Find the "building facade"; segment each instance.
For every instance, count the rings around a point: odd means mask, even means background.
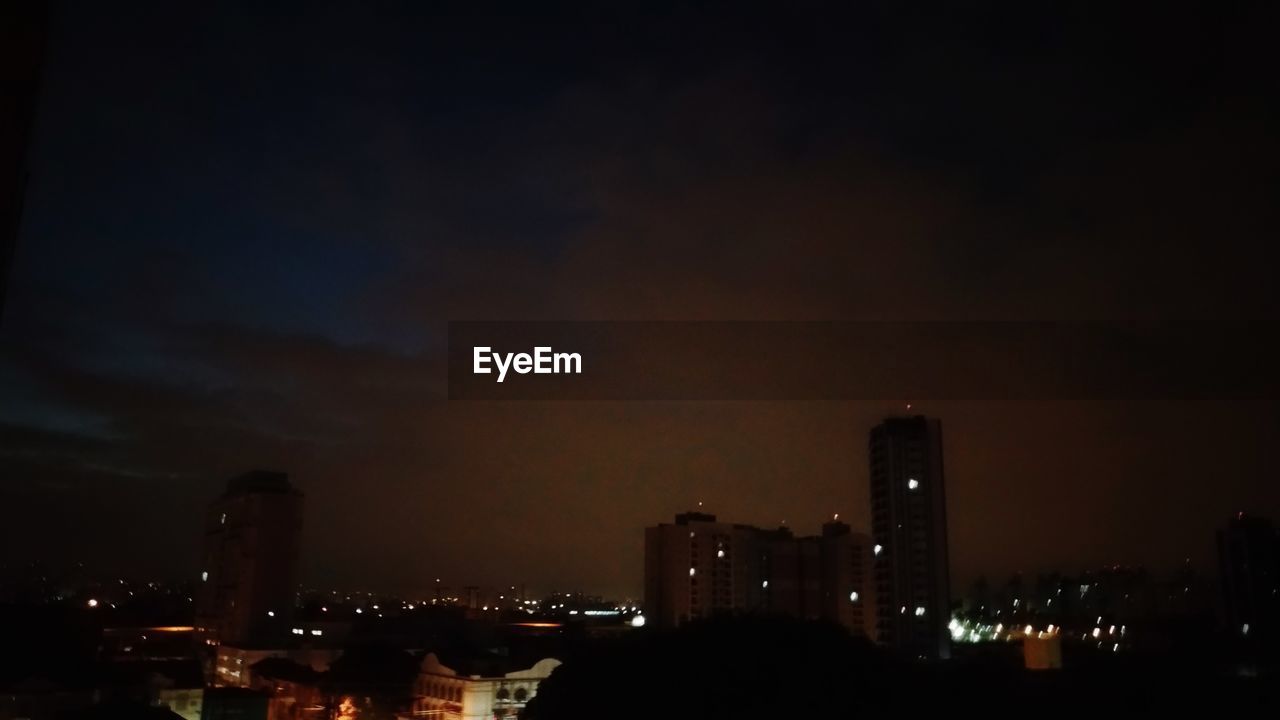
[[[231,480],[223,494],[210,505],[205,526],[204,549],[198,594],[196,628],[208,643],[246,644],[288,633],[296,596],[296,571],[302,516],[303,497],[283,473],[255,471]]]
[[[333,661],[341,655],[340,649],[332,648],[291,647],[259,648],[247,648],[224,644],[217,647],[211,685],[218,687],[256,688],[258,679],[254,675],[253,667],[262,661],[273,658],[287,660],[309,668],[318,673],[328,670]]]
[[[842,624],[856,634],[870,635],[875,625],[871,565],[871,541],[868,535],[853,532],[848,525],[834,521],[825,524],[821,536],[796,538],[789,529],[766,530],[747,525],[719,522],[713,514],[689,512],[677,515],[671,524],[663,523],[646,529],[645,564],[645,613],[648,620],[666,628],[718,614],[747,613],[778,614],[807,619],[825,619]]]
[[[877,640],[910,656],[944,660],[950,656],[950,636],[947,628],[950,618],[949,568],[941,425],[937,419],[916,416],[887,419],[870,431],[869,448],[874,573],[877,596]]]
[[[415,686],[415,699],[411,717],[434,717],[446,720],[492,720],[496,718],[516,718],[528,702],[536,695],[539,683],[549,677],[552,671],[561,664],[559,660],[545,657],[529,668],[491,676],[476,674],[463,674],[443,664],[435,653],[429,653],[424,657]]]
[[[1275,639],[1280,623],[1280,540],[1273,525],[1267,519],[1239,513],[1217,535],[1224,618],[1230,632],[1249,638]]]

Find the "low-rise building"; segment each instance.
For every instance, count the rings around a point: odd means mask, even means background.
[[[536,695],[539,683],[547,678],[561,662],[554,658],[543,658],[528,668],[500,673],[487,673],[465,674],[443,664],[435,653],[428,653],[423,660],[415,686],[415,697],[413,711],[410,717],[429,717],[447,720],[489,720],[506,717],[515,718],[530,700]]]
[[[213,675],[213,686],[253,688],[254,682],[252,669],[254,665],[267,658],[284,658],[309,667],[318,672],[326,671],[332,662],[340,655],[340,650],[332,648],[311,647],[275,648],[240,647],[229,645],[218,646]]]

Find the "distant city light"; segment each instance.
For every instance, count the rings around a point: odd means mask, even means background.
[[[1091,633],[1092,637],[1096,639],[1100,637],[1101,633],[1101,629],[1099,627],[1095,627]]]
[[[880,544],[875,544],[873,550],[873,554],[878,557],[883,551],[883,546]]]
[[[98,600],[94,599],[89,599],[87,602],[87,606],[90,608],[96,608],[99,604]],[[1247,633],[1247,624],[1245,632]]]
[[[270,610],[266,613],[268,617],[275,617],[275,615],[274,611],[270,611]]]
[[[637,615],[632,618],[630,622],[632,627],[643,627],[646,621],[643,615]]]
[[[692,567],[689,570],[689,576],[691,577],[695,575],[696,573],[696,568]]]
[[[1242,631],[1241,631],[1243,635],[1248,635],[1250,628],[1250,627],[1249,623],[1244,623],[1242,626]]]
[[[907,485],[909,490],[915,490],[919,488],[920,483],[914,478],[909,478]]]
[[[762,583],[762,588],[767,589],[769,586],[769,581],[765,579]]]
[[[1034,629],[1032,625],[1027,625],[1024,629],[1024,634],[1029,635],[1034,631]]]
[[[724,558],[726,553],[722,549],[717,551],[717,558]]]
[[[310,631],[312,636],[321,636],[323,631],[318,629],[314,629]]]
[[[201,576],[202,583],[203,582],[207,582],[209,574],[208,571],[202,571]]]
[[[356,608],[355,610],[356,614],[362,614],[363,612],[364,611],[360,608]]]
[[[925,606],[917,606],[914,612],[915,616],[920,617],[925,615],[926,611]]]
[[[849,598],[851,602],[857,602],[860,598],[859,593],[855,590],[850,593]]]

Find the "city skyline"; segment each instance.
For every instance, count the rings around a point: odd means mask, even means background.
[[[1264,715],[1280,704],[1280,373],[1277,197],[1280,3],[979,0],[975,3],[781,2],[502,3],[9,0],[0,10],[0,436],[0,720],[556,720],[669,717],[708,720],[1110,713]]]
[[[297,586],[336,588],[396,596],[426,598],[446,587],[456,594],[465,588],[474,587],[497,591],[507,587],[531,588],[534,593],[583,592],[639,601],[645,594],[641,573],[634,571],[637,566],[618,568],[629,579],[612,589],[590,577],[565,581],[549,580],[510,570],[502,564],[497,572],[465,572],[455,575],[447,575],[429,568],[416,573],[416,580],[402,584],[380,584],[360,577],[344,582],[327,582],[322,571],[319,578],[300,577]],[[1023,575],[1088,572],[1100,567],[1118,566],[1147,568],[1158,573],[1183,567],[1188,563],[1204,572],[1214,573],[1220,564],[1219,549],[1213,542],[1212,534],[1220,529],[1222,517],[1214,518],[1206,536],[1189,538],[1192,545],[1205,545],[1203,557],[1193,555],[1157,557],[1152,561],[1137,561],[1113,558],[1094,563],[1068,554],[1059,562],[1046,561],[1008,569],[979,565],[950,585],[952,594],[963,594],[974,582]],[[734,523],[793,532],[797,537],[820,535],[826,526],[834,520],[851,524],[855,533],[871,532],[872,525],[871,504],[864,499],[860,513],[855,500],[853,513],[834,511],[823,517],[777,518],[734,518]],[[175,571],[158,573],[155,577],[174,582],[202,584],[199,570],[208,565],[200,549],[200,532],[193,535],[197,552]],[[620,539],[633,546],[631,550],[638,560],[643,557],[644,537],[642,527],[619,530],[599,538],[604,542]],[[210,517],[210,509],[224,502],[226,478],[219,478],[211,496],[199,499],[198,517]],[[672,504],[666,511],[684,510],[695,514],[721,512],[716,505],[697,499],[684,505]],[[301,546],[298,566],[326,567],[326,559],[310,557],[311,549]],[[131,575],[129,567],[90,564],[86,569],[98,572]],[[274,471],[255,470],[235,473],[235,477],[288,475]],[[913,416],[918,405],[908,404],[902,408],[904,412],[888,417],[901,419]],[[870,483],[865,487],[855,482],[852,487],[856,493],[870,493]],[[66,569],[68,564],[55,561],[48,565],[53,570]],[[1259,514],[1238,510],[1229,516],[1255,516]],[[886,419],[880,417],[868,430],[878,428]],[[178,544],[192,538],[176,538]]]
[[[199,556],[198,517],[228,478],[255,467],[285,470],[309,498],[299,574],[304,584],[412,590],[437,575],[486,586],[516,580],[639,597],[642,527],[701,503],[724,518],[812,533],[833,513],[869,528],[864,429],[906,408],[946,419],[952,585],[1046,568],[1215,563],[1214,530],[1236,511],[1280,518],[1280,430],[1268,392],[1133,397],[742,403],[471,403],[446,400],[445,323],[461,320],[598,320],[1077,321],[1104,326],[1151,325],[1204,338],[1261,337],[1276,315],[1271,174],[1276,161],[1267,6],[1134,9],[990,5],[920,14],[885,6],[830,8],[825,23],[800,10],[686,8],[658,2],[621,25],[605,13],[533,6],[499,17],[451,8],[201,8],[146,2],[127,8],[52,6],[0,328],[0,500],[13,514],[0,533],[0,562],[85,563],[118,571],[184,577]],[[1014,377],[1026,366],[1011,355],[992,363]],[[1075,368],[1079,359],[1064,351],[1046,369]],[[1178,371],[1156,357],[1151,375]]]

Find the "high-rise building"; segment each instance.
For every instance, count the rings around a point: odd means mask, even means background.
[[[1280,540],[1272,524],[1266,519],[1239,513],[1217,535],[1225,619],[1231,631],[1247,638],[1272,638],[1280,628]]]
[[[755,552],[755,532],[753,528],[718,522],[714,515],[700,512],[687,512],[676,516],[673,524],[660,524],[646,529],[645,564],[645,611],[647,619],[661,627],[673,627],[686,621],[737,608],[751,607],[759,602],[759,595],[750,585],[752,575],[748,560]]]
[[[820,549],[820,617],[837,622],[857,635],[875,638],[876,606],[874,589],[872,543],[870,535],[854,532],[850,526],[835,519],[823,525],[821,538],[817,538]]]
[[[718,614],[737,613],[779,614],[808,619],[825,619],[840,623],[856,634],[871,635],[874,615],[870,570],[871,543],[868,535],[853,532],[847,525],[833,521],[825,525],[821,536],[796,538],[788,528],[768,530],[746,525],[719,522],[713,514],[690,512],[677,515],[673,524],[663,523],[646,529],[645,578],[645,615],[660,627],[673,627],[692,620]]]
[[[877,640],[911,656],[933,659],[949,658],[950,652],[948,625],[950,613],[949,570],[941,426],[938,420],[920,416],[887,419],[871,430],[869,444],[873,550],[877,597]]]
[[[210,505],[207,516],[196,620],[197,627],[207,640],[220,643],[241,644],[265,638],[275,631],[287,628],[295,606],[297,561],[302,517],[303,494],[293,487],[284,473],[256,471],[232,479],[223,494]]]

